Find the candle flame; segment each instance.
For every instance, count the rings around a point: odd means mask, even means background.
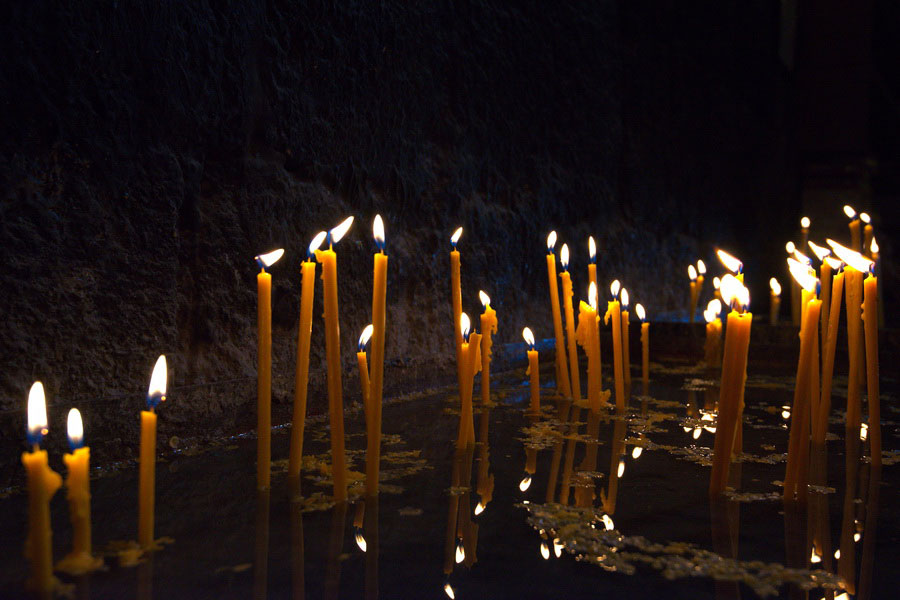
[[[262,270],[270,267],[282,257],[284,253],[284,249],[277,249],[265,254],[255,256],[254,258]]]
[[[702,433],[702,428],[697,427],[693,431],[693,432],[692,436],[694,440],[700,439],[699,438]]]
[[[633,449],[632,453],[632,457],[633,459],[637,459],[641,456],[643,448],[640,446],[635,446]]]
[[[477,516],[481,514],[484,510],[485,509],[485,505],[480,501],[476,506],[474,510],[474,515]]]
[[[811,563],[820,563],[822,558],[817,552],[814,548],[811,553],[810,560]]]
[[[625,464],[624,459],[620,459],[618,465],[617,475],[620,479],[622,477],[625,471]]]
[[[523,338],[528,345],[529,349],[533,350],[535,345],[535,339],[532,330],[528,327],[524,327],[522,333]]]
[[[546,541],[542,541],[540,547],[540,553],[544,560],[548,560],[550,558],[550,554],[549,547]]]
[[[878,254],[880,249],[878,245],[874,236],[873,236],[870,247],[870,250],[873,256]]]
[[[530,474],[526,474],[520,482],[519,487],[520,491],[524,492],[528,490],[532,482],[532,478]]]
[[[867,225],[871,223],[871,218],[869,214],[865,212],[861,212],[859,215],[860,220]]]
[[[456,249],[457,244],[463,232],[463,227],[459,227],[459,228],[455,230],[451,237],[451,244],[454,249]]]
[[[742,263],[739,259],[720,249],[721,250],[717,250],[717,254],[720,261],[726,268],[734,273],[740,273],[742,269]]]
[[[482,304],[486,309],[489,306],[491,301],[489,295],[482,290],[479,290],[479,297]]]
[[[807,292],[816,292],[819,281],[810,271],[808,265],[790,258],[787,259],[790,272],[795,281]]]
[[[379,250],[383,250],[385,245],[385,233],[383,220],[380,214],[376,214],[373,223],[373,235],[376,245]]]
[[[866,423],[861,423],[860,430],[860,440],[864,442],[867,438],[868,430],[868,424]]]
[[[808,245],[820,262],[824,261],[825,257],[831,254],[831,252],[828,248],[820,246],[811,241],[808,241]]]
[[[624,288],[622,288],[622,292],[619,296],[622,300],[622,310],[628,310],[628,292],[629,291]]]
[[[589,248],[589,252],[590,262],[594,264],[596,257],[596,244],[593,236],[589,236],[588,244]]]
[[[725,304],[731,306],[736,304],[742,307],[746,307],[749,303],[749,292],[737,278],[730,274],[726,274],[721,281],[720,293]]]
[[[722,280],[717,277],[713,277],[713,288],[718,289],[721,284],[722,286]]]
[[[839,560],[840,558],[840,549],[837,549],[834,553],[834,558]],[[842,595],[846,597],[846,594],[842,594]],[[838,598],[834,599],[837,600],[838,600]]]
[[[368,324],[363,330],[359,338],[358,343],[358,351],[363,352],[372,335],[373,331],[373,324]]]
[[[314,255],[315,251],[319,249],[325,240],[327,236],[327,232],[323,231],[319,231],[314,237],[309,245],[307,254],[310,261]]]
[[[30,388],[27,405],[27,429],[29,440],[32,444],[38,444],[43,436],[47,434],[48,430],[48,422],[44,389],[41,381],[36,381]]]
[[[329,231],[330,243],[335,244],[339,242],[349,230],[353,223],[355,217],[351,216]]]
[[[355,541],[360,550],[365,553],[367,550],[367,543],[361,529],[357,527],[355,530]]]
[[[81,447],[83,443],[83,438],[84,434],[82,418],[80,412],[77,408],[71,408],[68,414],[67,421],[67,436],[69,441],[70,447],[74,450]]]
[[[553,540],[554,553],[557,558],[561,557],[562,550],[564,546],[563,545],[558,537]]]
[[[560,255],[560,262],[563,269],[565,271],[567,270],[569,262],[569,250],[567,244],[563,244]]]
[[[152,373],[147,396],[147,402],[148,408],[153,409],[161,402],[166,400],[167,374],[167,363],[165,355],[160,355],[156,362]]]
[[[705,275],[706,273],[706,266],[703,260],[701,258],[697,263],[697,270],[699,275]]]
[[[857,532],[855,533],[854,534],[854,542],[858,542],[860,541],[862,536],[861,533]]]
[[[843,262],[836,258],[829,256],[824,259],[824,262],[830,266],[833,271],[837,271],[843,266]]]
[[[857,217],[857,213],[856,212],[852,207],[848,205],[844,205],[843,210],[843,211],[847,217],[851,219],[855,219]]]
[[[793,254],[794,259],[809,266],[812,262],[810,258],[805,255],[798,250],[795,250]]]
[[[549,233],[546,240],[548,253],[553,253],[554,248],[557,241],[557,234],[555,230]]]
[[[471,322],[469,317],[466,312],[462,312],[460,316],[460,330],[465,341],[467,342],[469,337],[470,329]]]
[[[455,600],[455,595],[454,591],[449,582],[444,584],[444,588],[443,588],[446,594],[451,600]]]
[[[810,226],[810,219],[805,216],[801,218],[801,227],[804,229],[808,229]]]
[[[595,312],[598,310],[598,293],[596,284],[592,281],[589,285],[588,294],[589,304]]]
[[[692,264],[688,266],[688,274],[691,281],[695,281],[696,280],[698,275],[697,272],[696,267]]]
[[[617,299],[621,286],[620,281],[616,279],[610,284],[610,289],[613,299]]]
[[[796,251],[796,247],[794,243],[795,242],[789,241],[785,244],[785,249],[788,254],[792,254]]]
[[[776,278],[772,277],[769,282],[772,294],[779,297],[782,291],[782,287]]]
[[[709,302],[707,306],[707,310],[717,316],[722,310],[722,302],[718,299],[714,299]]]
[[[458,539],[457,542],[456,547],[455,560],[457,564],[462,563],[465,559],[465,549],[461,539]]]
[[[602,521],[606,530],[614,530],[614,523],[612,518],[608,514],[604,514],[601,518],[601,522]]]
[[[646,312],[642,304],[638,303],[635,308],[635,312],[641,322],[644,322],[646,318]]]
[[[717,314],[713,312],[712,312],[708,309],[706,309],[703,313],[704,320],[708,323],[712,323],[716,318]]]
[[[857,271],[864,272],[868,271],[873,262],[859,253],[844,246],[830,239],[825,240],[838,257],[845,263]]]

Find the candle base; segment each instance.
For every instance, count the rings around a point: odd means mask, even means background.
[[[99,570],[105,570],[104,561],[102,557],[98,557],[86,552],[72,552],[58,562],[55,566],[56,570],[75,576],[90,573]]]

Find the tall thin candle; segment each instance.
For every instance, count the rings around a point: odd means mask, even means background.
[[[378,494],[378,487],[380,468],[380,456],[382,427],[383,375],[386,326],[386,284],[388,257],[385,253],[385,233],[383,221],[380,215],[376,215],[373,224],[373,237],[378,251],[374,256],[372,310],[373,328],[371,353],[372,351],[369,398],[371,406],[371,420],[367,422],[366,495],[370,498]]]
[[[524,327],[522,334],[523,338],[528,346],[527,354],[529,366],[528,367],[528,373],[530,376],[530,412],[537,414],[540,412],[540,397],[539,392],[540,388],[539,375],[539,357],[536,349],[534,336],[530,328]]]
[[[572,397],[571,389],[566,356],[566,348],[561,315],[556,270],[556,257],[554,250],[557,239],[556,231],[551,231],[547,238],[547,255],[546,259],[551,308],[554,329],[555,341],[556,385],[558,391],[565,397]]]
[[[566,335],[568,347],[568,358],[571,390],[573,399],[577,402],[581,399],[580,375],[575,334],[575,323],[573,303],[573,290],[571,276],[568,271],[569,257],[569,250],[567,244],[563,244],[560,255],[560,261],[563,271],[560,275],[562,282],[562,295],[566,320]]]
[[[631,393],[631,372],[630,349],[629,318],[630,318],[629,309],[629,295],[627,289],[622,288],[620,295],[621,303],[622,333],[622,346],[623,372],[625,383],[625,391],[626,397],[630,397]]]
[[[257,438],[257,489],[268,489],[270,484],[271,460],[271,295],[271,275],[265,271],[283,256],[285,250],[279,249],[256,257],[255,258],[261,270],[257,277],[258,289],[258,362],[257,381],[258,403]]]
[[[841,261],[830,257],[826,258],[835,274],[832,278],[827,335],[823,339],[823,357],[820,399],[813,430],[813,442],[818,446],[824,445],[828,421],[831,409],[831,397],[834,362],[839,324],[840,311],[843,291],[844,275]]]
[[[589,284],[593,283],[595,287],[598,285],[597,280],[596,256],[597,252],[596,243],[593,236],[589,236],[588,242],[589,254],[588,275],[589,273]]]
[[[638,303],[634,309],[641,323],[641,336],[640,336],[642,347],[642,393],[645,397],[648,393],[649,371],[649,323],[646,319],[646,312],[642,304]]]
[[[880,389],[878,355],[878,312],[877,308],[878,280],[876,276],[870,272],[864,281],[864,306],[863,313],[865,336],[867,375],[867,397],[869,413],[869,433],[871,449],[872,464],[874,468],[880,468],[882,463],[880,404]]]
[[[689,323],[693,323],[695,319],[695,316],[698,299],[697,278],[698,276],[696,268],[693,264],[688,266],[688,272],[690,284],[690,293],[688,317]]]
[[[146,401],[148,409],[141,412],[141,433],[139,467],[138,528],[138,543],[142,549],[148,550],[156,548],[154,536],[156,447],[157,429],[157,417],[155,410],[160,403],[166,400],[167,376],[167,363],[165,355],[161,355],[156,362],[152,373]]]
[[[780,284],[776,278],[772,277],[769,282],[770,284],[770,325],[776,325],[778,321],[781,300],[780,296],[782,289]]]
[[[492,335],[497,332],[497,321],[496,312],[490,305],[490,298],[483,290],[479,290],[479,294],[484,310],[480,318],[481,322],[481,357],[482,365],[481,386],[482,406],[488,406],[491,404],[490,393],[490,366],[492,355]]]
[[[620,304],[618,299],[618,295],[621,287],[618,280],[614,280],[610,287],[612,298],[608,303],[608,308],[604,318],[605,323],[612,322],[612,332],[614,351],[613,361],[614,379],[614,383],[616,395],[616,407],[618,412],[623,412],[625,408],[625,384],[623,368],[622,350],[621,317]]]

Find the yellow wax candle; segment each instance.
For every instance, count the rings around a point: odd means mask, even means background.
[[[568,358],[572,398],[578,403],[581,399],[580,377],[575,336],[575,324],[573,304],[573,293],[571,277],[568,271],[569,255],[568,244],[564,244],[561,249],[560,260],[563,271],[560,275],[562,282],[562,295],[566,320],[566,335],[568,347]]]
[[[770,280],[770,324],[775,326],[778,322],[781,301],[780,296],[782,289],[780,283],[773,276]]]
[[[714,295],[714,299],[722,301],[720,290],[720,278],[717,276],[713,278]]]
[[[878,349],[878,317],[877,302],[878,290],[877,277],[870,273],[864,280],[864,304],[863,313],[865,337],[867,375],[867,398],[869,414],[869,424],[868,433],[870,440],[872,462],[873,468],[880,468],[882,462],[880,407],[880,391]]]
[[[353,217],[351,216],[329,232],[326,240],[329,246],[328,250],[315,250],[316,258],[322,265],[323,297],[326,340],[327,380],[332,463],[333,495],[335,502],[341,504],[347,500],[347,478],[344,431],[342,379],[342,371],[340,355],[340,335],[338,305],[337,270],[337,257],[332,245],[340,241],[352,225]]]
[[[540,412],[540,397],[539,392],[540,388],[539,375],[539,358],[537,350],[535,348],[535,341],[531,328],[525,327],[522,333],[524,340],[528,345],[527,356],[529,365],[527,372],[530,376],[530,412],[536,414]]]
[[[258,289],[258,374],[257,381],[258,403],[257,436],[257,489],[268,489],[270,482],[271,460],[271,276],[265,269],[276,262],[284,253],[283,248],[255,257],[261,270],[257,277]]]
[[[697,275],[696,267],[693,265],[689,265],[688,269],[688,273],[690,281],[690,296],[688,316],[689,323],[693,323],[695,318],[695,314],[698,300]]]
[[[551,308],[554,328],[555,342],[556,388],[565,397],[572,397],[566,357],[566,349],[561,316],[558,287],[556,279],[556,269],[554,249],[557,238],[556,232],[552,230],[547,239],[547,247],[548,253],[546,258]]]
[[[635,309],[637,315],[641,323],[641,330],[640,337],[642,348],[642,393],[645,397],[648,393],[649,373],[649,322],[646,321],[646,312],[642,304],[638,303]]]
[[[588,268],[589,284],[593,283],[595,288],[599,289],[597,279],[596,256],[597,251],[596,248],[596,244],[593,236],[590,236],[588,241],[589,251],[589,263]]]
[[[598,356],[596,345],[595,333],[597,329],[597,314],[593,306],[581,300],[579,308],[578,326],[575,333],[577,342],[583,347],[588,360],[588,366],[587,375],[588,379],[587,392],[588,404],[592,411],[596,412],[600,409],[599,401],[600,395],[598,371],[599,371]],[[592,284],[589,289],[594,291],[594,299],[596,296],[596,289]],[[596,299],[593,304],[596,305]]]
[[[740,313],[734,307],[727,317],[727,325],[720,391],[718,419],[715,438],[713,463],[709,490],[710,496],[717,496],[725,491],[733,449],[735,448],[740,416],[742,411],[740,406],[744,387],[747,358],[752,320],[752,314],[748,312]],[[736,307],[749,305],[749,293],[736,277],[727,274],[722,280],[721,288],[723,299]]]
[[[867,213],[863,212],[859,214],[859,218],[863,225],[862,254],[870,259],[872,258],[871,249],[871,243],[874,236],[874,230],[871,221],[871,216]]]
[[[861,245],[862,241],[861,236],[861,222],[858,215],[854,209],[847,204],[843,208],[845,215],[850,219],[849,226],[851,238],[850,250],[857,252],[862,250]]]
[[[314,254],[328,235],[323,230],[314,237],[308,249],[307,258],[301,265],[301,299],[298,332],[294,398],[288,472],[289,492],[296,496],[301,492],[299,487],[307,406],[310,343],[311,335],[313,303],[314,299],[316,264],[313,260]]]
[[[791,302],[790,306],[791,312],[791,321],[793,326],[798,327],[800,326],[801,316],[801,295],[799,285],[792,279],[790,280],[791,292]],[[786,253],[791,256],[797,251],[796,246],[793,241],[788,241],[785,246]]]
[[[151,550],[156,548],[154,533],[155,491],[157,417],[155,410],[159,403],[166,400],[167,374],[167,364],[165,356],[161,355],[156,362],[152,373],[147,396],[148,410],[141,411],[141,433],[139,467],[138,528],[138,543],[143,550]]]
[[[452,249],[450,255],[451,279],[451,298],[454,336],[455,342],[457,365],[458,384],[461,391],[463,385],[461,348],[462,342],[462,335],[459,328],[460,318],[462,312],[461,289],[461,277],[460,254],[457,248],[457,244],[463,232],[463,228],[459,227],[450,238]]]
[[[708,304],[707,308],[704,312],[704,318],[706,322],[706,337],[704,347],[704,362],[708,368],[717,368],[721,366],[721,345],[722,323],[719,315],[722,309],[722,305],[719,300],[713,299]]]
[[[369,369],[366,351],[366,347],[372,334],[373,325],[369,324],[364,329],[360,336],[358,343],[357,362],[358,362],[360,382],[365,416],[368,432],[369,424],[372,418],[372,405],[370,397],[370,386]]]
[[[92,555],[90,497],[89,467],[90,459],[90,449],[83,445],[83,425],[80,412],[73,408],[68,414],[68,435],[71,452],[62,456],[68,472],[66,480],[67,495],[70,511],[70,518],[73,528],[73,547],[71,552],[57,564],[57,569],[74,575],[90,572],[102,567],[103,559]]]
[[[697,301],[699,304],[699,301],[702,296],[702,290],[706,272],[706,268],[705,264],[703,260],[698,260],[696,268],[697,270],[696,290],[697,296]],[[696,305],[695,308],[696,311]]]
[[[52,554],[52,535],[49,504],[52,497],[61,485],[61,477],[49,468],[47,451],[38,449],[41,439],[47,432],[47,417],[43,386],[40,382],[35,382],[29,393],[28,403],[27,438],[32,450],[22,454],[22,461],[26,471],[29,507],[28,512],[28,529],[24,554],[29,563],[29,577],[26,583],[26,588],[34,593],[49,596],[59,583],[53,575]]]
[[[619,280],[615,280],[611,285],[612,300],[608,302],[608,308],[604,318],[605,323],[612,322],[612,329],[613,347],[614,353],[613,358],[614,384],[616,396],[616,407],[618,412],[623,412],[625,408],[625,384],[623,368],[621,323],[621,317],[620,304],[618,300],[618,295],[620,288]]]
[[[373,235],[378,251],[374,256],[372,309],[373,324],[371,377],[369,397],[371,405],[371,426],[367,423],[366,495],[370,498],[378,494],[380,463],[384,354],[386,323],[386,281],[388,258],[384,251],[385,237],[383,221],[380,215],[376,215],[373,225]]]
[[[461,348],[462,368],[462,386],[460,390],[461,406],[461,415],[457,441],[457,447],[462,448],[475,443],[473,405],[472,407],[472,393],[476,364],[480,367],[479,353],[480,349],[480,335],[476,333],[470,333],[471,324],[468,315],[463,312],[460,318],[460,331],[464,340]]]
[[[484,291],[479,291],[480,298],[484,307],[484,311],[480,317],[482,337],[481,342],[481,356],[482,366],[481,386],[482,406],[488,406],[491,404],[490,395],[490,367],[492,351],[492,334],[497,332],[497,324],[496,311],[490,307],[490,298]]]
[[[631,394],[631,377],[630,354],[629,317],[629,313],[628,309],[629,303],[629,295],[626,289],[623,287],[620,293],[621,305],[622,333],[622,346],[623,372],[625,384],[625,393],[628,398]]]
[[[828,326],[828,322],[830,315],[830,304],[832,273],[832,265],[827,259],[830,252],[827,248],[819,246],[811,241],[806,242],[820,262],[820,278],[821,286],[820,299],[822,302],[820,313],[820,320],[821,336],[823,351],[827,340]],[[825,353],[821,355],[822,367],[824,370]]]
[[[827,335],[823,339],[823,360],[819,408],[813,430],[813,442],[819,446],[824,445],[828,418],[831,408],[831,395],[834,361],[839,324],[840,310],[843,290],[844,272],[839,270],[832,278]],[[838,260],[836,265],[831,265],[834,270],[840,269],[841,264]]]

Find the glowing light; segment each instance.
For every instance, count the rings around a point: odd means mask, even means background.
[[[588,244],[589,248],[589,254],[590,262],[594,264],[596,257],[596,244],[593,236],[589,236]]]
[[[697,263],[697,271],[699,275],[705,275],[706,273],[706,266],[703,260],[701,258]]]
[[[635,312],[641,322],[644,322],[646,318],[646,312],[642,304],[638,303],[635,308]]]
[[[805,255],[797,250],[795,250],[793,254],[793,258],[799,262],[803,263],[809,266],[812,262],[810,258]]]
[[[314,255],[315,251],[319,249],[324,241],[327,237],[327,232],[321,231],[316,234],[309,245],[307,254],[310,261]]]
[[[857,213],[856,212],[852,207],[848,205],[844,205],[843,210],[843,211],[847,217],[851,219],[855,219],[857,217]]]
[[[373,324],[368,324],[363,330],[359,338],[358,343],[358,351],[363,352],[366,346],[372,335],[373,331]]]
[[[692,436],[694,440],[700,439],[699,438],[702,432],[702,428],[694,428]]]
[[[27,431],[30,444],[38,444],[43,436],[47,434],[48,430],[48,422],[44,389],[41,381],[35,381],[30,389],[27,404]]]
[[[878,254],[880,249],[876,241],[875,237],[873,237],[871,242],[870,249],[871,252],[873,256],[877,255]]]
[[[832,249],[837,257],[852,268],[858,271],[863,272],[868,271],[873,262],[859,253],[844,246],[830,239],[825,240]]]
[[[812,251],[816,256],[821,263],[825,258],[832,253],[828,248],[820,246],[811,241],[808,241],[808,245]]]
[[[383,250],[385,246],[385,233],[383,221],[381,215],[377,214],[374,219],[373,224],[373,235],[376,245],[379,250]]]
[[[718,299],[714,299],[709,302],[707,306],[707,310],[717,315],[722,312],[722,302]]]
[[[614,523],[612,519],[608,514],[604,514],[601,518],[601,522],[602,521],[606,530],[614,530]]]
[[[563,547],[564,547],[559,538],[554,538],[553,543],[554,553],[557,558],[561,557]]]
[[[620,459],[619,463],[618,464],[617,475],[620,479],[624,474],[625,470],[625,464],[624,459]]]
[[[713,283],[714,289],[718,290],[720,287],[721,283],[721,279],[717,276],[713,278]]]
[[[838,271],[843,265],[843,261],[830,256],[825,258],[824,262],[830,266],[833,271]]]
[[[548,253],[552,253],[554,248],[557,241],[557,234],[555,230],[549,233],[547,237],[547,247]]]
[[[641,446],[635,446],[633,449],[632,453],[632,457],[633,459],[637,459],[641,456],[643,449]]]
[[[479,290],[479,297],[482,304],[485,308],[489,306],[490,304],[490,298],[483,290]]]
[[[448,597],[452,600],[455,600],[455,595],[454,591],[449,582],[444,584],[444,591]]]
[[[455,556],[455,560],[457,564],[462,563],[465,559],[465,549],[462,540],[457,540]]]
[[[266,254],[258,255],[254,257],[261,269],[265,270],[266,268],[270,267],[282,257],[284,253],[284,249],[277,249]]]
[[[819,281],[810,271],[808,266],[789,257],[787,260],[790,272],[795,281],[807,292],[816,292]]]
[[[565,271],[567,270],[569,262],[569,250],[567,244],[563,244],[560,254],[560,262],[563,269]]]
[[[529,349],[533,350],[535,345],[535,339],[533,333],[529,327],[524,327],[522,333],[523,338],[528,345]]]
[[[469,316],[463,311],[460,316],[460,328],[462,336],[467,343],[468,341],[470,330],[470,325],[471,325]]]
[[[711,323],[715,320],[717,315],[707,309],[703,312],[703,316],[706,323]]]
[[[524,492],[528,490],[532,482],[532,478],[530,474],[526,474],[524,478],[520,482],[519,487],[520,491]]]
[[[474,515],[477,516],[481,514],[484,510],[485,509],[485,505],[481,502],[479,502],[476,506],[474,510]]]
[[[360,550],[365,553],[367,550],[367,543],[364,537],[362,530],[359,528],[355,528],[355,541]]]
[[[720,249],[717,252],[718,258],[725,268],[735,273],[740,273],[742,270],[742,263],[739,259]]]
[[[865,212],[861,212],[859,215],[860,220],[864,223],[866,224],[870,224],[871,222],[871,218],[869,214]]]
[[[781,415],[784,420],[788,420],[790,418],[791,414],[792,413],[788,410],[783,410],[781,414]]]
[[[817,550],[812,550],[810,558],[810,562],[813,563],[820,563],[822,558],[816,551]]]
[[[840,549],[837,549],[834,553],[834,558],[836,559],[840,559]]]
[[[67,435],[70,447],[73,451],[83,445],[83,424],[80,412],[77,408],[71,408],[68,414],[67,423]]]
[[[456,249],[457,244],[463,232],[463,227],[459,227],[451,236],[451,244],[454,249]],[[549,243],[549,237],[548,240]],[[555,235],[554,238],[555,240]]]
[[[161,355],[157,360],[153,369],[147,396],[147,404],[150,409],[154,408],[161,402],[166,401],[167,375],[167,363],[165,355]]]
[[[542,541],[540,547],[540,553],[544,560],[548,560],[550,557],[550,552],[549,547],[546,541]]]
[[[801,218],[801,227],[804,229],[808,229],[810,226],[810,219],[805,216]]]
[[[614,280],[610,286],[610,290],[613,298],[617,298],[621,287],[619,280]]]
[[[349,230],[353,223],[355,217],[351,216],[329,231],[330,243],[335,244],[339,242]]]
[[[728,274],[723,277],[721,282],[720,293],[725,304],[730,306],[736,303],[745,306],[749,303],[749,292],[737,278],[730,274]],[[743,302],[746,298],[747,302]]]
[[[689,265],[687,270],[688,270],[689,279],[692,281],[696,280],[698,275],[696,267],[692,264],[690,265]]]
[[[782,288],[780,284],[776,278],[772,277],[769,282],[772,293],[776,296],[780,296],[781,292],[782,292]]]
[[[868,425],[867,423],[863,423],[861,424],[860,433],[860,440],[862,441],[866,441],[867,437],[868,429]]]
[[[594,311],[597,311],[598,299],[598,293],[596,285],[594,282],[590,282],[589,287],[588,294],[589,300],[589,304]]]
[[[788,254],[792,254],[796,251],[796,247],[794,243],[795,242],[789,241],[785,244],[785,249]]]
[[[622,288],[620,295],[623,310],[627,310],[629,303],[629,295],[626,288]]]
[[[854,533],[854,542],[859,542],[861,539],[861,533],[857,532],[858,533]]]

